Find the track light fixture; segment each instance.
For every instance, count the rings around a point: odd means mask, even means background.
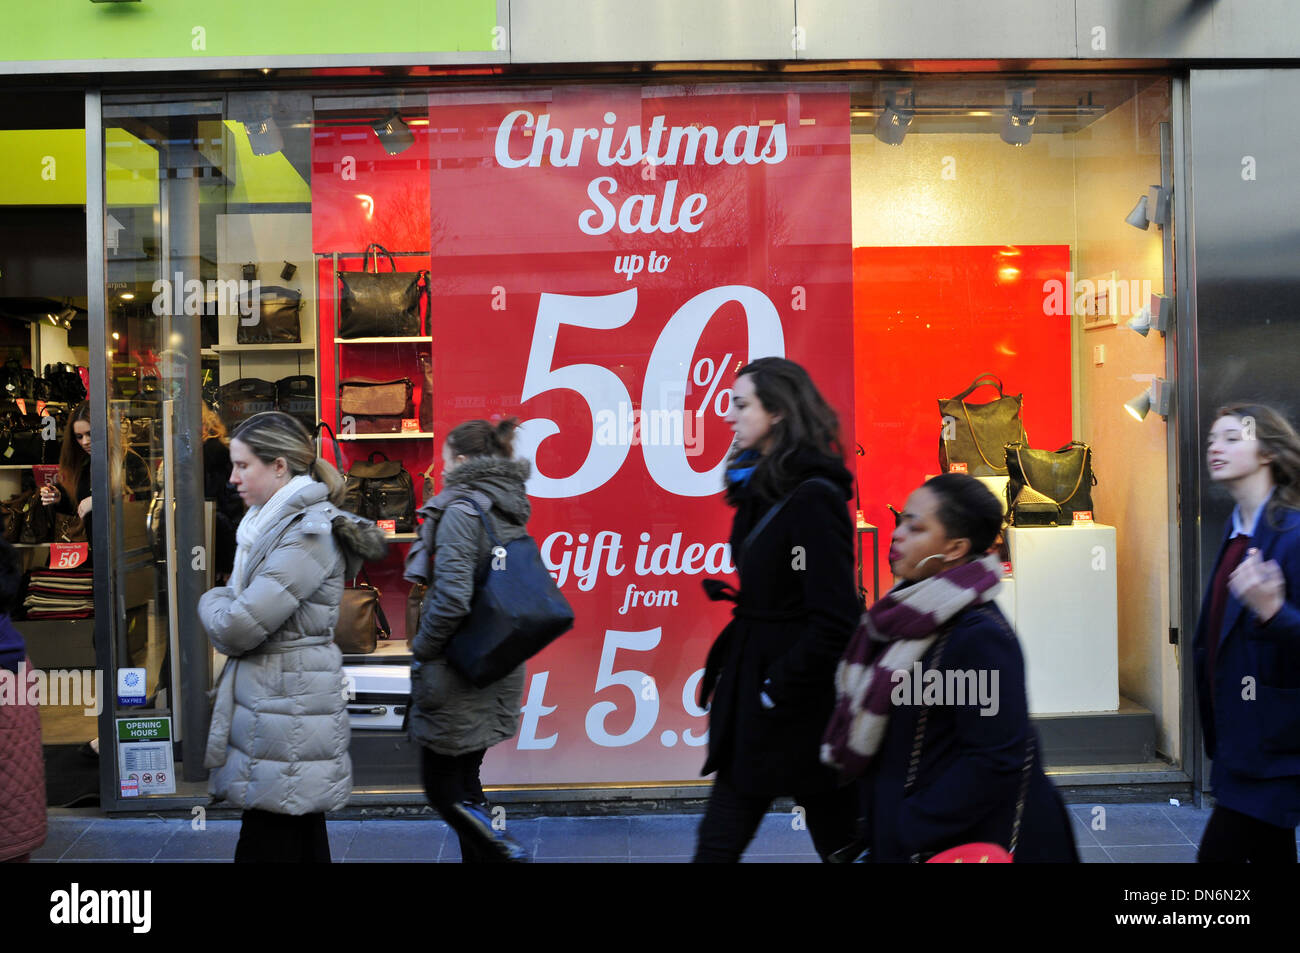
[[[387,117],[373,124],[373,128],[382,146],[389,155],[397,155],[413,145],[415,140],[413,132],[396,111]]]
[[[1021,146],[1029,143],[1033,133],[1033,127],[1037,114],[1036,110],[1023,106],[1023,92],[1017,91],[1012,94],[1012,103],[1008,108],[1001,132],[1001,137],[1004,142],[1011,145]]]
[[[886,105],[875,125],[875,135],[880,141],[889,145],[901,145],[915,116],[913,95],[911,91],[886,92]]]
[[[1144,305],[1137,314],[1125,323],[1128,328],[1146,337],[1152,328],[1164,334],[1169,327],[1173,304],[1171,300],[1165,296],[1153,294],[1148,304]]]
[[[1150,386],[1140,394],[1125,403],[1125,409],[1135,420],[1142,421],[1153,408],[1163,418],[1167,418],[1171,410],[1172,394],[1171,383],[1167,380],[1156,377],[1151,379]]]
[[[259,156],[271,155],[282,151],[284,147],[284,141],[276,123],[271,117],[244,123],[244,127],[248,137],[253,154]]]
[[[1141,196],[1131,212],[1124,218],[1127,223],[1138,229],[1145,230],[1153,223],[1163,227],[1170,223],[1170,191],[1157,185],[1152,185],[1149,190],[1148,194]]]

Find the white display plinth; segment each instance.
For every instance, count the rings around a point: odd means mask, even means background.
[[[1008,528],[1007,534],[1014,573],[1014,615],[1009,614],[1024,650],[1030,711],[1034,714],[1113,711],[1119,708],[1116,534],[1114,526],[1095,525],[1074,527]]]

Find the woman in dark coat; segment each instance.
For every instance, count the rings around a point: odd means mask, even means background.
[[[707,579],[711,598],[734,599],[733,619],[711,648],[701,684],[701,705],[710,704],[709,747],[703,773],[718,772],[699,832],[695,862],[737,862],[775,797],[791,795],[801,809],[817,852],[824,858],[852,841],[855,810],[851,794],[817,758],[820,739],[834,702],[833,673],[860,613],[855,587],[853,533],[846,502],[852,497],[852,478],[840,455],[837,418],[801,366],[782,358],[763,358],[740,368],[727,421],[737,436],[727,475],[727,502],[736,509],[729,544],[741,583],[739,592]]]
[[[512,458],[513,437],[517,421],[513,417],[494,425],[485,420],[466,421],[449,432],[443,450],[443,490],[421,508],[420,538],[407,555],[406,579],[429,586],[421,608],[419,629],[412,643],[412,706],[409,717],[409,737],[420,745],[422,779],[428,800],[458,835],[463,863],[518,862],[527,860],[527,852],[493,824],[480,781],[480,767],[489,747],[513,737],[518,730],[525,673],[523,664],[496,682],[478,689],[451,666],[446,657],[447,644],[470,611],[478,570],[486,563],[493,545],[484,521],[503,545],[526,535],[530,506],[524,487],[531,470],[529,461]]]
[[[970,843],[992,843],[1013,851],[1016,862],[1075,862],[1077,857],[1070,821],[1058,792],[1042,771],[1037,735],[1029,720],[1022,653],[1017,638],[993,600],[1001,579],[1001,562],[992,548],[1002,524],[1002,504],[978,481],[962,474],[935,476],[911,495],[893,534],[889,559],[898,584],[866,613],[836,677],[839,698],[822,757],[849,777],[862,776],[862,842],[873,862],[922,860],[947,849]]]
[[[1216,803],[1197,854],[1200,862],[1297,862],[1294,830],[1300,819],[1300,436],[1283,416],[1263,404],[1235,404],[1220,409],[1208,437],[1207,460],[1211,481],[1228,489],[1236,503],[1204,599],[1194,643],[1195,678],[1207,754],[1212,758],[1211,784]]]

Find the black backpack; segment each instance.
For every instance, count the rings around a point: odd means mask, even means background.
[[[342,505],[344,509],[373,521],[394,520],[396,533],[412,533],[415,528],[415,499],[414,482],[400,460],[390,461],[381,451],[374,451],[366,461],[353,464],[346,473],[346,495]]]

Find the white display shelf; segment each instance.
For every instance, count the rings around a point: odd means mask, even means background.
[[[432,336],[409,336],[407,337],[367,337],[347,338],[335,337],[335,344],[380,344],[403,343],[432,343]]]
[[[384,534],[385,541],[398,542],[412,542],[418,539],[418,534],[412,532],[410,533],[404,533]]]
[[[40,465],[42,464],[29,464],[0,464],[0,471],[12,471],[29,469],[33,466]]]
[[[340,442],[370,440],[432,439],[435,435],[431,432],[409,432],[399,433],[368,433],[364,434],[348,433],[340,434],[336,437]]]
[[[265,344],[220,344],[206,350],[218,354],[229,352],[287,351],[312,351],[316,348],[313,344],[275,343]]]

